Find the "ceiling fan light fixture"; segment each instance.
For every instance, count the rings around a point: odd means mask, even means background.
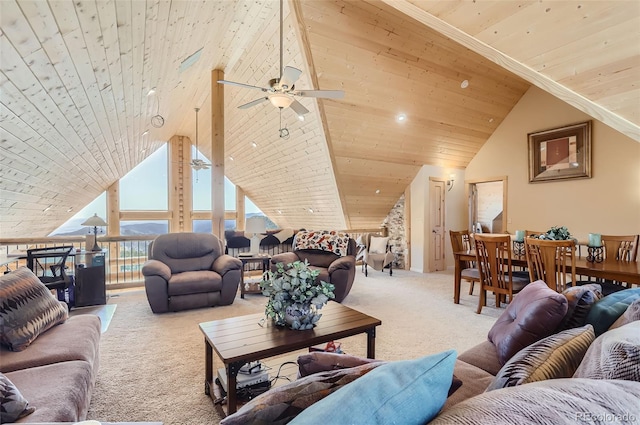
[[[298,115],[298,117],[297,117],[299,121],[304,121],[305,119],[304,115]]]
[[[283,93],[275,93],[268,96],[269,99],[272,104],[273,105],[279,108],[286,108],[290,106],[293,102],[295,100],[291,97]]]

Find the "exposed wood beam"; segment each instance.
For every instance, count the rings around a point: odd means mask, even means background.
[[[552,94],[567,103],[633,139],[640,142],[640,127],[584,97],[522,63],[521,63],[442,20],[413,4],[408,0],[381,0],[385,3],[408,16],[435,30],[519,76],[527,81]]]
[[[224,237],[224,216],[225,212],[224,197],[224,157],[225,153],[224,146],[224,88],[216,81],[224,79],[224,71],[217,69],[211,71],[211,138],[212,136],[210,157],[212,162],[212,182],[211,186],[212,194],[212,233],[222,240]]]

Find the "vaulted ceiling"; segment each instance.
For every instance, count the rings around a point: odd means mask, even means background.
[[[295,88],[345,90],[345,99],[299,99],[310,112],[301,123],[288,108],[281,113],[267,102],[243,111],[236,107],[259,97],[260,92],[225,85],[225,174],[281,227],[368,228],[379,225],[423,164],[461,169],[465,167],[531,85],[539,87],[640,142],[640,1],[376,1],[284,0],[284,64],[304,70]],[[210,158],[212,69],[224,70],[225,79],[260,86],[279,75],[279,1],[101,0],[0,1],[0,237],[45,236],[176,134],[195,139],[195,107],[199,107],[199,145]],[[280,119],[290,132],[289,139],[279,138]],[[154,114],[165,118],[162,127],[151,126]],[[399,113],[407,116],[404,122],[395,121]],[[157,94],[146,96],[152,87]]]

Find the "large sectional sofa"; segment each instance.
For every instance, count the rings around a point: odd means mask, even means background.
[[[640,288],[628,289],[603,298],[599,284],[570,288],[561,294],[549,289],[543,281],[530,283],[517,295],[491,329],[486,341],[457,356],[454,350],[414,360],[387,362],[330,353],[312,353],[298,357],[300,376],[296,381],[273,389],[255,398],[234,414],[224,419],[222,425],[260,423],[332,424],[337,423],[364,424],[386,423],[413,424],[514,424],[613,423],[640,424]]]
[[[55,298],[29,269],[24,267],[0,277],[0,389],[2,394],[1,423],[75,422],[85,420],[97,374],[99,362],[99,344],[101,333],[101,323],[98,316],[85,314],[69,317],[66,305]]]

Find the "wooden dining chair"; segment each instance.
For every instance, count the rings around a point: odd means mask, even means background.
[[[552,289],[560,293],[564,291],[570,282],[572,286],[576,281],[575,256],[575,240],[544,240],[527,237],[525,240],[525,251],[530,277],[530,281],[542,280]]]
[[[465,230],[459,231],[455,231],[449,230],[452,249],[453,252],[466,251],[472,249],[472,245],[469,231]],[[474,286],[475,282],[479,282],[480,280],[479,272],[474,262],[464,262],[466,263],[462,269],[461,278],[469,282],[470,283],[469,290],[469,295],[473,295]]]
[[[501,300],[505,297],[510,302],[514,295],[530,282],[528,278],[513,276],[512,272],[511,257],[511,239],[510,235],[487,234],[476,234],[474,238],[476,250],[477,267],[479,271],[480,279],[480,297],[478,307],[476,312],[480,314],[483,306],[486,306],[486,292],[490,291],[494,293],[496,298],[496,307],[500,307]]]
[[[606,259],[620,261],[636,261],[637,259],[639,235],[622,236],[602,235],[601,238],[604,248],[604,254]]]

